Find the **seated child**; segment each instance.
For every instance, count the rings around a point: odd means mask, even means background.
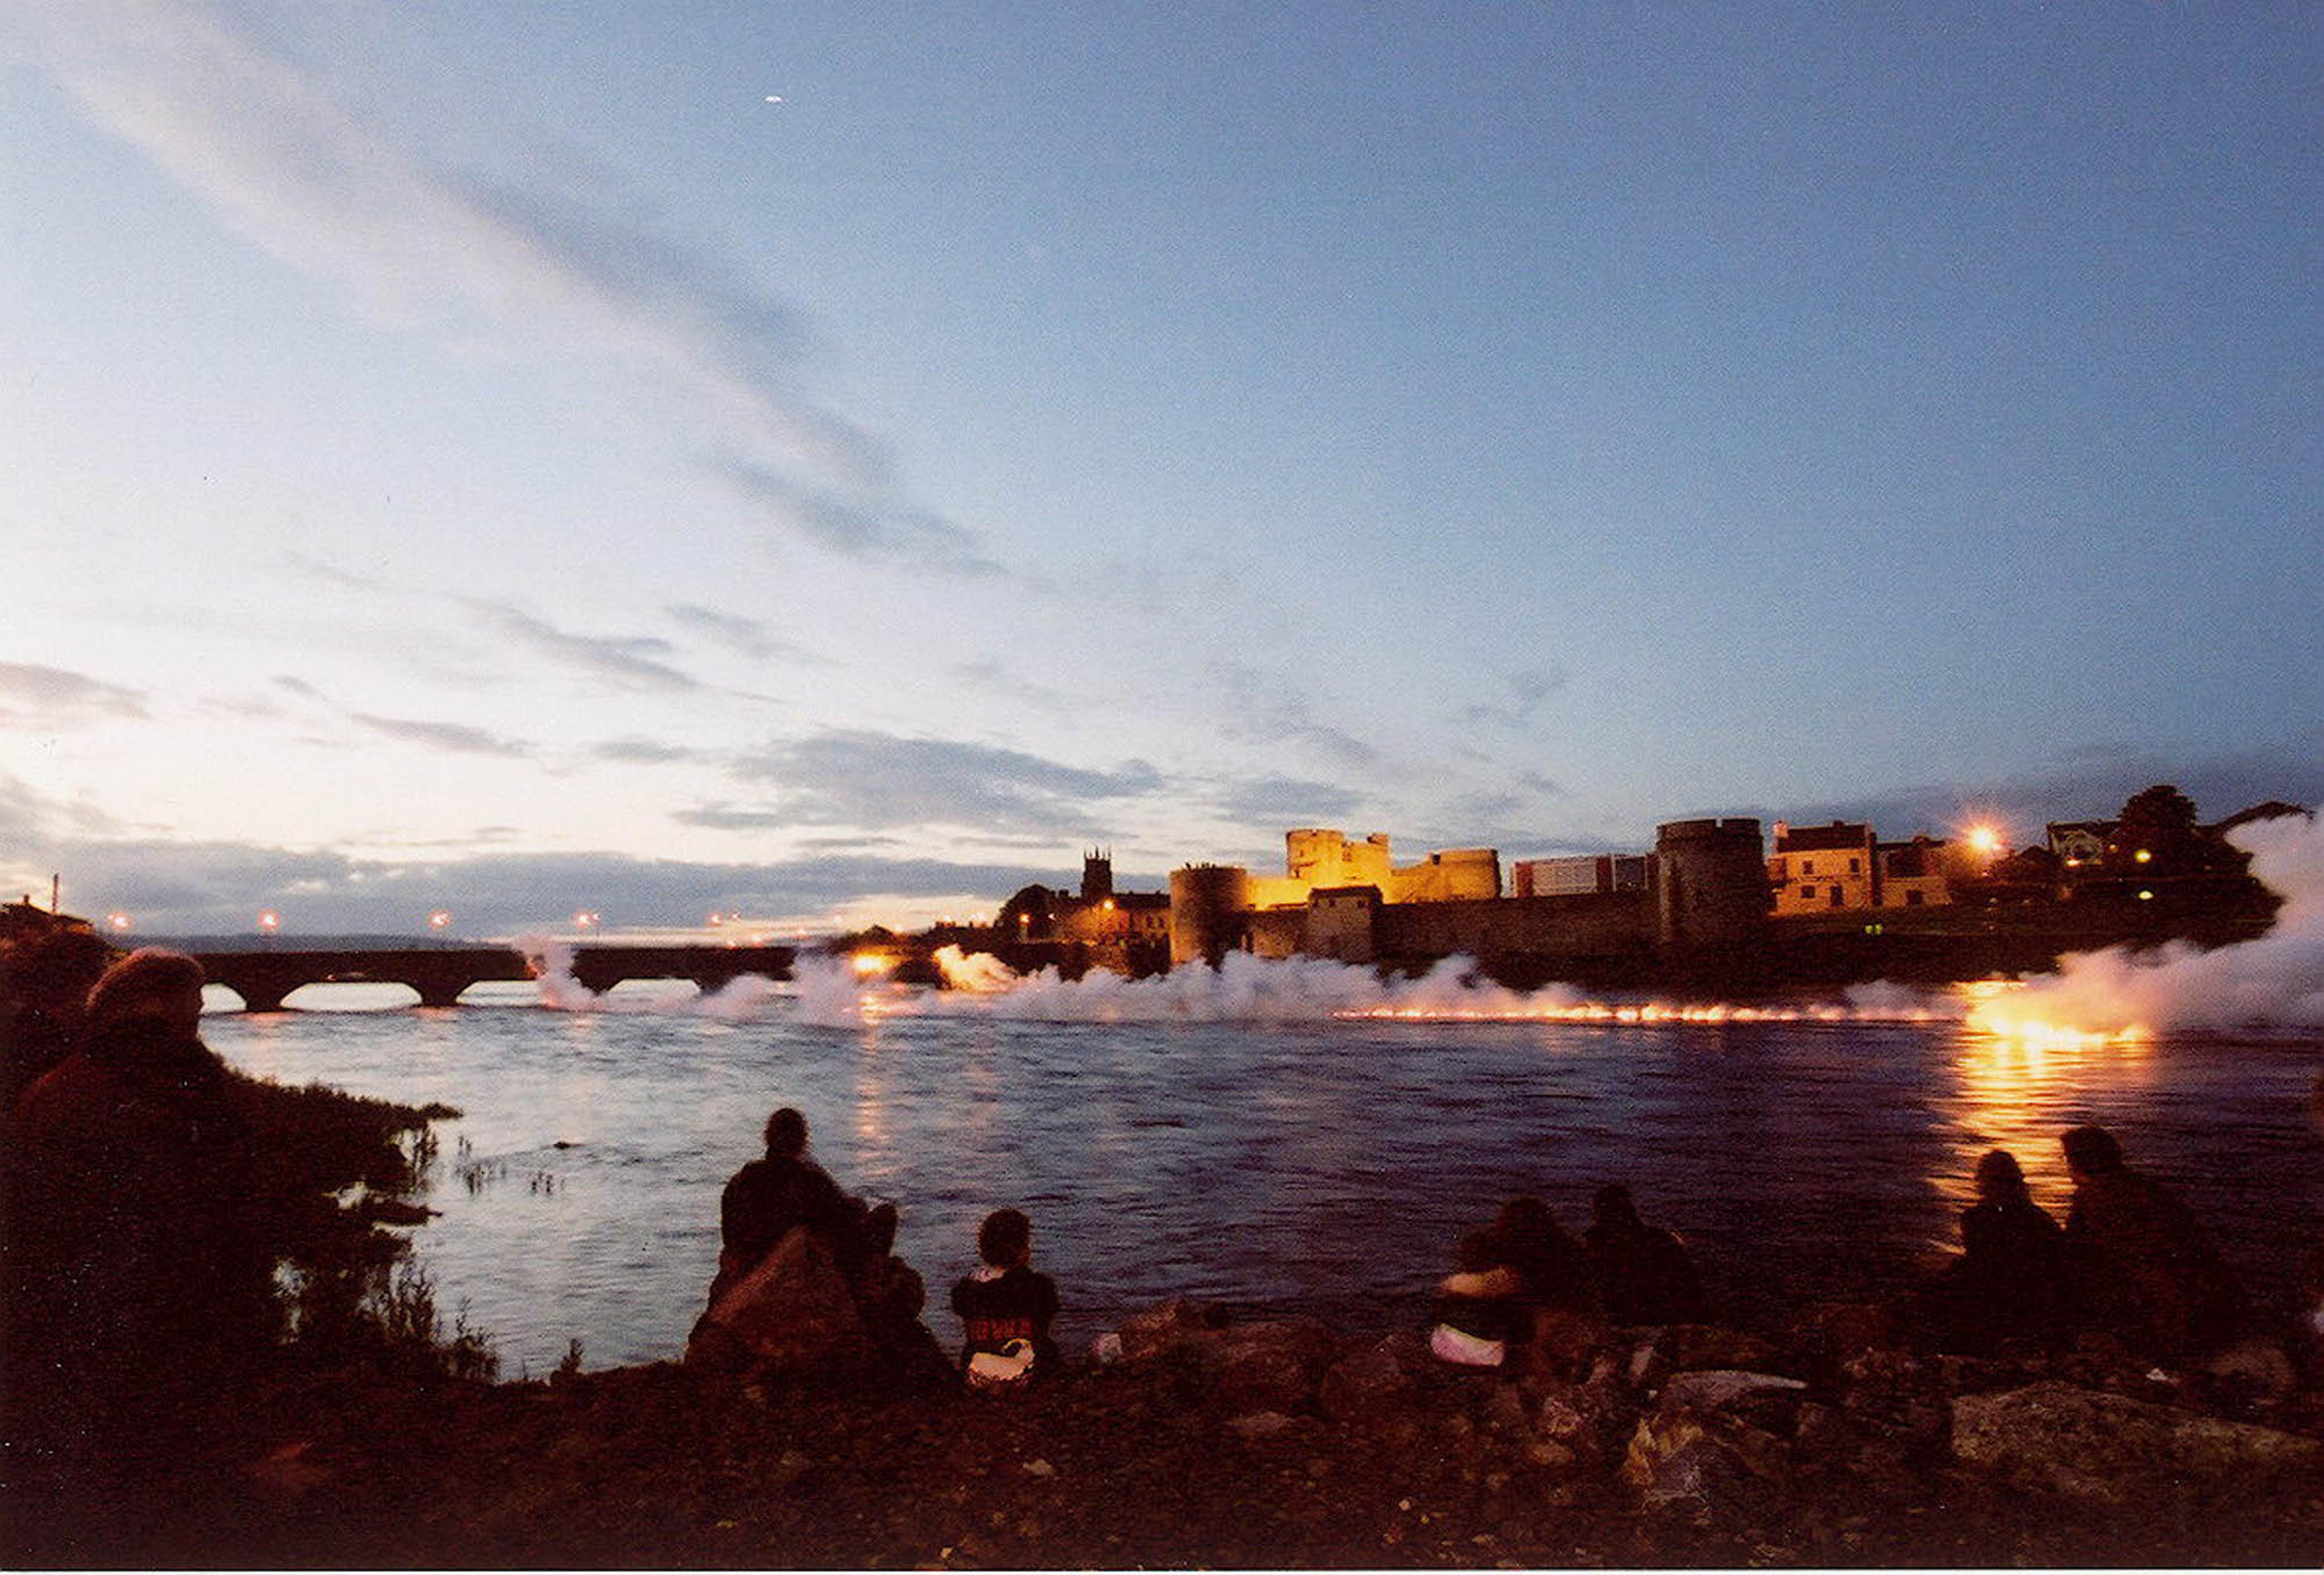
[[[1430,1349],[1440,1359],[1463,1367],[1501,1368],[1507,1360],[1510,1345],[1522,1342],[1530,1330],[1531,1310],[1524,1299],[1524,1279],[1507,1261],[1506,1242],[1498,1231],[1481,1230],[1464,1235],[1458,1247],[1457,1271],[1441,1283]]]
[[[954,1287],[951,1304],[966,1329],[961,1368],[973,1386],[992,1386],[1021,1380],[1034,1371],[1055,1372],[1059,1358],[1048,1332],[1060,1302],[1054,1280],[1029,1268],[1031,1227],[1028,1218],[1018,1209],[1005,1208],[994,1211],[982,1221],[978,1237],[979,1266]]]

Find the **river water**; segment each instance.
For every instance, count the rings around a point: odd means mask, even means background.
[[[1061,1338],[1074,1349],[1132,1310],[1184,1294],[1379,1331],[1419,1319],[1456,1239],[1517,1193],[1537,1193],[1578,1233],[1598,1184],[1627,1181],[1648,1217],[1681,1230],[1725,1308],[1748,1321],[1810,1301],[1894,1290],[1950,1249],[1976,1158],[1996,1146],[2018,1155],[2038,1201],[2062,1218],[2069,1194],[2056,1136],[2088,1119],[2114,1128],[2134,1164],[2180,1186],[2263,1296],[2284,1298],[2303,1250],[2324,1238],[2324,1135],[2309,1107],[2324,1046],[2316,1034],[2030,1044],[1964,1026],[1956,1002],[1893,1013],[1778,1011],[1754,1020],[1494,1020],[1443,1010],[1408,1019],[1347,1016],[1349,999],[1310,972],[1268,999],[1130,995],[1107,984],[989,997],[747,981],[707,1001],[678,986],[626,986],[600,1000],[526,986],[478,985],[457,1009],[420,1009],[399,987],[310,986],[287,1012],[245,1016],[217,991],[204,1036],[235,1065],[277,1080],[454,1107],[420,1200],[441,1213],[412,1235],[442,1309],[489,1335],[509,1377],[545,1374],[577,1339],[591,1368],[678,1356],[715,1262],[719,1192],[777,1104],[807,1114],[815,1153],[845,1188],[900,1205],[899,1251],[928,1282],[930,1328],[956,1342],[945,1293],[973,1265],[976,1221],[1004,1203],[1033,1216],[1036,1262],[1062,1285]]]

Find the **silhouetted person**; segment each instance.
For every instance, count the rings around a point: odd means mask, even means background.
[[[1457,1244],[1455,1272],[1440,1282],[1430,1344],[1434,1356],[1456,1366],[1498,1368],[1508,1364],[1513,1349],[1521,1346],[1532,1331],[1532,1308],[1526,1299],[1524,1276],[1508,1260],[1508,1240],[1499,1230],[1470,1231]]]
[[[0,1112],[12,1110],[24,1089],[72,1052],[81,1034],[87,993],[121,953],[91,931],[60,925],[19,935],[0,945]]]
[[[1670,1230],[1647,1224],[1639,1216],[1627,1187],[1618,1184],[1600,1187],[1593,1197],[1593,1221],[1585,1233],[1584,1242],[1607,1316],[1617,1325],[1632,1326],[1702,1322],[1708,1316],[1708,1303],[1694,1266],[1680,1238]]]
[[[759,1264],[795,1227],[806,1226],[816,1234],[844,1276],[853,1282],[871,1262],[885,1257],[896,1226],[892,1205],[875,1210],[844,1193],[807,1154],[808,1125],[799,1110],[787,1107],[773,1111],[764,1127],[764,1156],[742,1167],[728,1182],[721,1199],[722,1253],[709,1298],[715,1303],[723,1291]]]
[[[115,962],[88,993],[85,1030],[74,1053],[25,1090],[15,1107],[10,1148],[8,1419],[11,1436],[57,1460],[78,1460],[93,1472],[140,1473],[189,1451],[213,1400],[231,1388],[271,1344],[277,1321],[267,1214],[227,1068],[198,1037],[203,971],[186,955],[149,947]]]
[[[2011,1154],[1996,1149],[1982,1156],[1975,1173],[1979,1201],[1960,1215],[1963,1252],[1932,1288],[1925,1303],[1941,1348],[1972,1354],[1987,1353],[2006,1341],[2019,1340],[2047,1346],[2064,1337],[2075,1322],[2076,1288],[2063,1230],[2031,1199],[2021,1168]]]
[[[2076,1187],[2065,1233],[2086,1278],[2088,1293],[2100,1318],[2155,1354],[2172,1357],[2200,1355],[2233,1337],[2242,1311],[2242,1298],[2230,1272],[2192,1211],[2170,1189],[2127,1168],[2116,1138],[2102,1127],[2085,1126],[2068,1131],[2061,1141]]]
[[[1585,1248],[1563,1227],[1545,1202],[1532,1196],[1519,1196],[1504,1204],[1492,1229],[1500,1239],[1503,1260],[1521,1276],[1525,1299],[1534,1306],[1595,1312],[1599,1306],[1593,1272]]]
[[[1028,1216],[1011,1207],[989,1213],[979,1229],[977,1247],[980,1265],[954,1286],[950,1303],[965,1329],[961,1368],[973,1385],[1011,1383],[1036,1373],[1055,1374],[1060,1359],[1049,1330],[1060,1304],[1055,1280],[1030,1268],[1031,1227]]]

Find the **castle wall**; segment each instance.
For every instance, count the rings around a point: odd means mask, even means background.
[[[1391,885],[1382,894],[1392,903],[1416,903],[1491,899],[1500,895],[1498,852],[1490,849],[1462,849],[1434,852],[1421,862],[1395,870]]]
[[[1772,900],[1760,824],[1755,817],[1669,822],[1657,828],[1655,894],[1658,937],[1665,948],[1680,952],[1728,950],[1764,935]]]
[[[1610,956],[1652,948],[1657,931],[1655,906],[1651,893],[1629,892],[1574,897],[1517,898],[1386,905],[1377,910],[1378,954],[1388,957],[1529,953],[1548,956]]]

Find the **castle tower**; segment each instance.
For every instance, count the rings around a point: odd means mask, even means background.
[[[1198,961],[1216,964],[1224,952],[1240,948],[1246,932],[1250,904],[1249,870],[1240,866],[1193,865],[1172,871],[1170,881],[1169,934],[1172,967]]]
[[[1734,817],[1670,822],[1656,828],[1656,903],[1658,940],[1669,951],[1696,953],[1730,950],[1764,934],[1772,901],[1760,824],[1755,817]]]
[[[1111,861],[1110,850],[1099,849],[1085,853],[1079,900],[1085,904],[1095,905],[1114,896]]]

